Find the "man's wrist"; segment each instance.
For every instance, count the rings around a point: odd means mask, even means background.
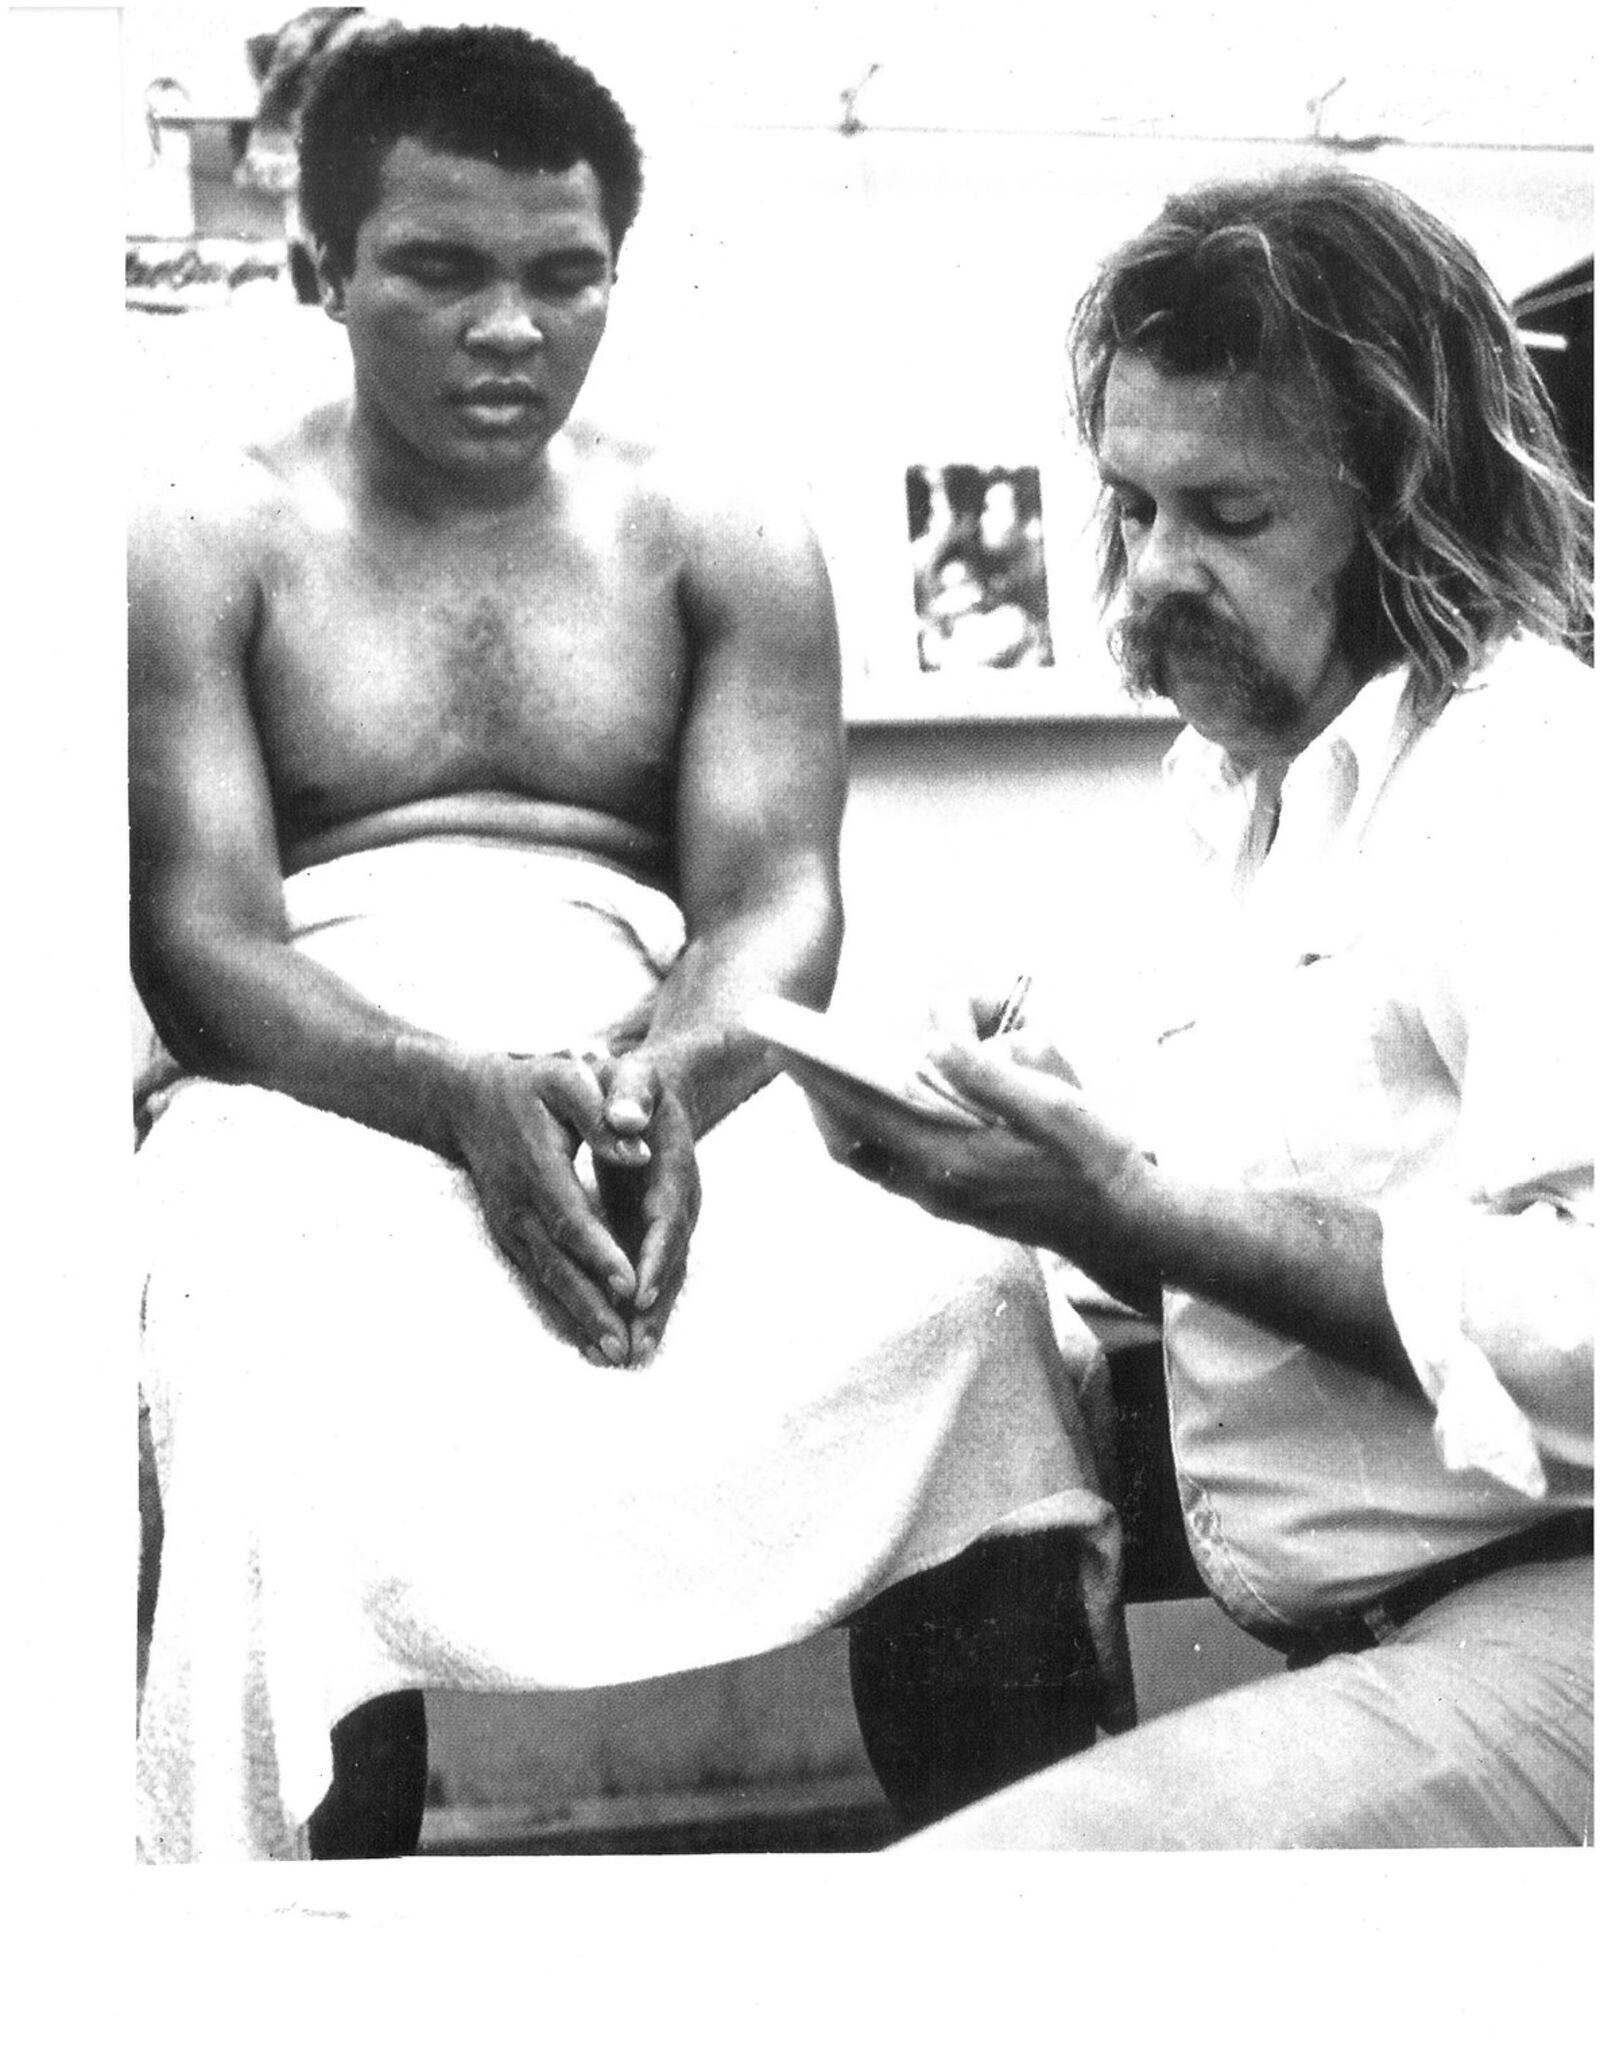
[[[683,1109],[697,1140],[775,1075],[775,1068],[766,1047],[739,1028],[726,1028],[713,1035],[648,1037],[630,1057],[648,1067],[663,1091],[674,1096]]]
[[[1071,1256],[1091,1247],[1101,1259],[1114,1259],[1128,1279],[1157,1288],[1171,1279],[1171,1251],[1183,1217],[1181,1191],[1145,1153],[1134,1153],[1106,1182],[1095,1210],[1078,1234],[1078,1246],[1068,1246]]]
[[[470,1127],[468,1117],[498,1060],[492,1055],[465,1050],[437,1038],[407,1034],[396,1039],[393,1056],[399,1075],[412,1089],[417,1141],[452,1164],[465,1165]]]

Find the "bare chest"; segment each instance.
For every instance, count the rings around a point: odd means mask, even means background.
[[[516,548],[442,556],[377,554],[357,540],[295,539],[272,557],[251,674],[256,720],[282,825],[304,834],[417,799],[491,790],[530,800],[590,806],[654,830],[664,829],[688,663],[674,570],[666,559],[567,541],[542,552]]]

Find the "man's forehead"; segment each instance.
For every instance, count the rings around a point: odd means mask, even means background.
[[[1119,456],[1159,461],[1164,468],[1279,479],[1327,471],[1331,457],[1329,443],[1302,398],[1256,374],[1173,374],[1143,355],[1125,351],[1115,356],[1107,380],[1099,453],[1108,470],[1115,471]]]
[[[575,228],[586,224],[605,237],[602,183],[586,160],[560,171],[501,167],[486,159],[436,148],[413,137],[402,137],[392,147],[381,165],[375,213],[426,224],[430,229],[487,219],[559,219]]]

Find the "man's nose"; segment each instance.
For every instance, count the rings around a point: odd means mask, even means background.
[[[1131,593],[1148,602],[1170,594],[1205,595],[1212,582],[1204,560],[1201,541],[1193,525],[1180,517],[1159,511],[1137,540],[1129,543],[1127,581]]]
[[[474,309],[467,339],[470,347],[503,355],[522,354],[536,349],[545,339],[532,299],[516,288],[507,286],[493,291],[483,297]]]

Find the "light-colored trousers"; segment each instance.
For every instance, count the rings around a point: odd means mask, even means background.
[[[969,1849],[1165,1851],[1267,1849],[1538,1847],[1593,1844],[1593,1559],[1588,1556],[1502,1571],[1460,1588],[1369,1651],[1278,1674],[1154,1721],[1022,1782],[934,1826],[904,1845]]]

